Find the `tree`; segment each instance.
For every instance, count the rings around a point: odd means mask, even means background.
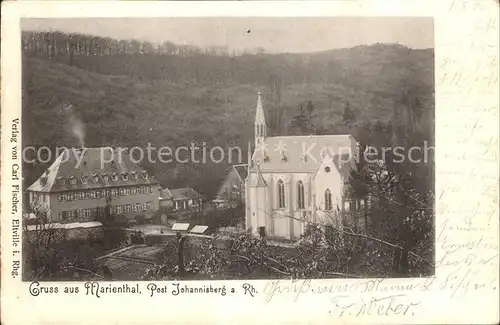
[[[363,199],[369,194],[370,198],[369,227],[371,234],[383,240],[395,242],[399,247],[394,250],[393,270],[399,274],[407,274],[410,268],[409,259],[409,252],[416,249],[421,250],[421,254],[427,256],[433,254],[432,238],[434,214],[433,204],[434,198],[432,189],[418,186],[417,180],[423,176],[420,172],[421,168],[410,162],[400,162],[394,159],[392,150],[385,152],[385,156],[379,155],[378,160],[371,157],[369,162],[361,158],[356,167],[351,173],[349,183],[354,195],[358,199]],[[360,149],[360,156],[364,157],[363,153],[369,146],[361,144]]]
[[[298,112],[292,117],[291,125],[292,129],[295,133],[302,134],[307,134],[309,130],[309,117],[305,109],[303,104],[299,104]]]
[[[305,107],[302,102],[299,106],[298,111],[292,118],[291,125],[294,132],[298,134],[316,134],[317,128],[313,123],[313,119],[314,105],[310,100],[305,103]],[[318,127],[318,131],[322,132],[324,130]]]
[[[73,279],[76,277],[90,279],[88,278],[103,277],[93,271],[94,248],[92,246],[90,240],[75,241],[68,238],[65,230],[57,228],[47,215],[45,208],[40,205],[36,205],[33,209],[33,218],[23,220],[23,251],[24,277],[28,280],[51,280]]]
[[[283,82],[281,78],[274,75],[270,77],[270,91],[272,98],[272,102],[270,107],[268,116],[269,124],[270,129],[272,130],[274,135],[281,135],[283,131],[283,124],[284,110],[281,102],[282,98],[282,94]]]
[[[344,98],[343,105],[343,121],[346,123],[351,123],[355,121],[355,115],[351,108],[350,107],[350,102],[345,99]]]

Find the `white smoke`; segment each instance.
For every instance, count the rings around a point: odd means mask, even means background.
[[[84,124],[76,114],[71,104],[65,104],[62,109],[67,115],[69,119],[69,127],[71,132],[78,140],[81,148],[85,148],[85,126]]]

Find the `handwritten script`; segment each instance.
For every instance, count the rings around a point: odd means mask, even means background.
[[[294,303],[302,300],[315,301],[315,297],[326,297],[330,303],[329,313],[338,317],[383,316],[412,316],[427,309],[424,305],[433,297],[438,296],[460,306],[471,297],[497,297],[499,256],[498,234],[499,212],[498,187],[499,140],[498,131],[499,109],[499,80],[498,15],[489,13],[498,10],[498,5],[493,1],[471,0],[456,0],[449,3],[436,31],[435,73],[436,91],[436,186],[435,275],[427,278],[409,279],[378,279],[319,281],[321,280],[270,281],[265,285],[264,294],[266,304],[280,298]]]

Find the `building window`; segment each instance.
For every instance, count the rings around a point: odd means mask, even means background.
[[[328,210],[332,210],[333,206],[332,205],[332,197],[331,192],[328,188],[325,192],[325,210],[330,211]]]
[[[277,191],[278,189],[278,207],[281,208],[285,208],[285,193],[284,184],[282,180],[279,180],[277,184],[278,186]]]
[[[128,174],[124,173],[122,174],[122,178],[124,181],[128,181]]]
[[[82,175],[81,180],[83,184],[87,184],[88,182],[88,177],[87,176],[83,176]]]
[[[353,212],[357,211],[356,210],[356,201],[352,200],[349,203],[350,207],[350,211]]]
[[[302,181],[298,181],[297,184],[297,208],[299,209],[303,209],[305,208],[304,193],[304,186]]]
[[[118,179],[118,177],[116,173],[113,173],[112,176],[111,175],[113,181],[117,181]]]

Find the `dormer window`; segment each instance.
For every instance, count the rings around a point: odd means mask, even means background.
[[[83,184],[87,184],[88,182],[88,177],[87,176],[83,176],[82,175],[81,180]]]
[[[65,186],[66,184],[66,180],[64,178],[60,177],[58,179],[61,185],[61,186]]]
[[[118,179],[118,175],[115,173],[113,173],[111,177],[114,182],[115,180],[115,183]]]
[[[137,180],[138,178],[138,176],[137,171],[136,173],[135,171],[131,173],[132,175],[133,180]]]
[[[282,154],[281,160],[282,162],[286,162],[287,160],[287,159],[286,155]]]
[[[76,177],[72,176],[71,175],[70,180],[71,185],[76,185]]]
[[[126,181],[128,181],[128,174],[126,173],[124,173],[121,175],[123,180]]]
[[[265,155],[263,160],[264,162],[268,162],[270,160],[269,156]]]
[[[303,163],[307,162],[307,155],[302,155],[301,158],[302,162],[305,162]]]
[[[148,177],[147,173],[146,172],[142,172],[141,176],[142,176],[143,179],[147,179]]]
[[[95,183],[98,183],[99,181],[99,176],[96,174],[94,174],[93,173],[92,178]]]

